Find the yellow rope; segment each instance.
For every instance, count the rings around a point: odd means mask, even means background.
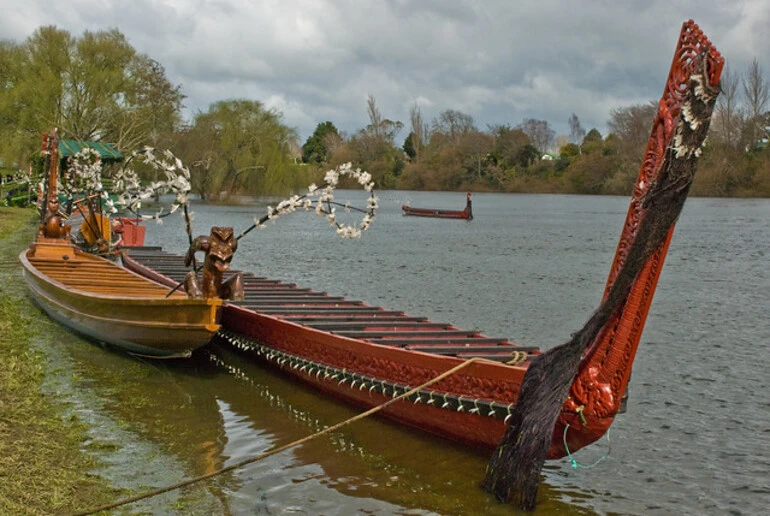
[[[334,431],[376,413],[390,405],[423,389],[455,373],[466,367],[471,363],[480,361],[497,363],[480,357],[473,357],[439,375],[419,386],[349,419],[310,435],[285,445],[241,461],[213,472],[171,485],[143,493],[92,509],[77,513],[76,516],[84,516],[108,510],[144,499],[155,496],[208,479],[223,473],[234,470],[266,458],[309,441],[323,435]]]
[[[517,366],[521,364],[526,360],[528,356],[528,352],[515,350],[511,352],[513,358],[505,363],[506,365]]]

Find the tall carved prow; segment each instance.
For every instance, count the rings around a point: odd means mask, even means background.
[[[654,209],[658,215],[667,208],[662,206],[661,182],[666,180],[668,189],[682,189],[685,197],[693,179],[696,163],[709,126],[711,111],[703,113],[703,104],[715,104],[724,59],[694,22],[690,19],[683,26],[663,94],[660,100],[642,163],[604,293],[606,301],[622,269],[627,263],[632,244],[638,239],[642,220]],[[662,228],[666,233],[641,267],[627,294],[598,337],[587,349],[555,431],[562,432],[566,425],[582,425],[583,418],[610,419],[597,424],[597,430],[602,436],[621,407],[621,400],[629,381],[633,362],[676,222],[677,212],[669,226]],[[593,441],[575,433],[566,437],[570,449],[577,449]],[[562,456],[567,452],[558,445],[549,455]],[[695,145],[692,156],[686,156],[685,144]],[[674,166],[678,159],[685,159],[679,167]],[[673,177],[678,171],[681,177]]]
[[[567,343],[549,350],[536,358],[528,369],[505,435],[490,462],[483,486],[502,500],[516,499],[523,509],[534,509],[542,464],[546,458],[565,456],[564,439],[572,451],[593,442],[606,432],[619,409],[643,327],[675,224],[689,192],[719,90],[719,81],[724,59],[691,19],[683,25],[670,71],[654,122],[624,228],[602,302],[586,323]]]

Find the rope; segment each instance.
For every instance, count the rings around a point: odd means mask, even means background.
[[[239,462],[210,473],[202,475],[197,477],[120,500],[113,503],[76,513],[76,516],[84,516],[112,509],[178,489],[248,465],[302,444],[321,436],[337,430],[347,425],[367,417],[378,412],[392,404],[417,392],[445,378],[454,374],[475,361],[493,362],[483,358],[475,357],[465,361],[424,383],[367,411],[315,433],[285,445],[243,460]]]
[[[567,442],[566,437],[567,432],[571,424],[567,424],[564,430],[563,435],[563,440],[565,451],[573,469],[591,469],[603,461],[610,455],[611,451],[610,434],[610,430],[608,429],[606,434],[608,445],[608,449],[607,453],[602,456],[593,463],[589,465],[585,465],[578,463],[569,450]],[[582,418],[582,412],[581,415]]]
[[[513,358],[510,360],[505,362],[506,365],[517,366],[521,364],[526,361],[528,357],[528,353],[524,351],[515,350],[511,353]]]

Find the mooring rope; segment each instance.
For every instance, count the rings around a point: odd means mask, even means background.
[[[411,395],[445,378],[454,374],[475,362],[484,362],[499,363],[480,357],[473,357],[420,385],[360,414],[310,435],[274,449],[243,460],[210,473],[130,497],[102,506],[77,513],[76,516],[84,516],[112,509],[144,499],[149,498],[199,482],[242,467],[269,457],[312,440],[321,436],[337,430],[345,426],[374,414],[394,403]]]
[[[608,446],[608,452],[602,456],[593,463],[589,465],[580,464],[573,456],[570,452],[568,446],[566,437],[570,424],[567,424],[563,433],[563,440],[565,451],[573,469],[591,469],[609,457],[611,452],[610,433],[610,429],[607,430],[606,434]]]

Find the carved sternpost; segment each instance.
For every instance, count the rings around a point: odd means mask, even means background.
[[[42,209],[43,215],[37,236],[52,239],[69,239],[70,229],[70,225],[64,225],[63,221],[59,213],[60,205],[58,199],[57,184],[59,169],[59,159],[58,146],[59,140],[57,131],[55,128],[50,135],[44,134],[42,154],[48,158],[48,165],[47,169],[48,177],[47,187],[45,193],[45,205]]]

